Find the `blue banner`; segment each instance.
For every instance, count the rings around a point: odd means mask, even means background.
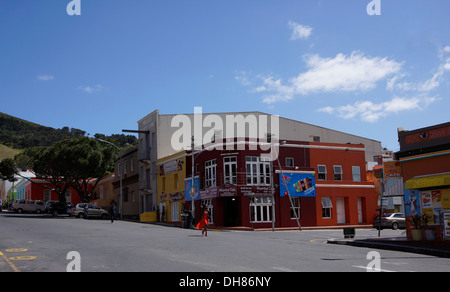
[[[198,177],[194,177],[194,187],[192,188],[192,179],[191,178],[185,179],[185,201],[192,201],[191,196],[194,196],[194,200],[198,200],[199,198],[199,179]],[[191,191],[193,189],[192,194]]]
[[[280,185],[280,196],[288,196],[287,189],[291,197],[316,197],[315,180],[315,174],[310,173],[306,174],[302,173],[284,173],[284,181],[281,172],[279,177]],[[286,180],[286,185],[284,184]]]

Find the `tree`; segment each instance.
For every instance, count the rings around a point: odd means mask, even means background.
[[[15,156],[16,166],[20,169],[27,170],[31,170],[35,173],[36,177],[50,182],[54,188],[50,188],[44,185],[38,183],[38,184],[54,191],[58,194],[58,200],[61,202],[66,202],[66,198],[65,194],[69,186],[65,181],[66,169],[64,165],[64,162],[52,146],[48,147],[42,146],[44,147],[35,147],[27,149],[23,152]],[[30,179],[29,179],[33,183],[37,183]]]
[[[38,147],[30,148],[15,156],[17,167],[24,169],[32,169],[38,178],[48,181],[54,186],[53,190],[57,193],[60,202],[66,202],[65,194],[69,186],[75,189],[83,202],[88,202],[92,199],[95,188],[102,177],[109,171],[113,169],[115,159],[118,151],[114,148],[87,137],[73,138],[60,141],[48,147]],[[92,183],[92,188],[88,187]]]
[[[5,160],[0,161],[0,179],[5,180],[14,181],[15,169],[15,164],[14,160],[10,158],[3,159]]]
[[[64,174],[63,179],[65,182],[76,190],[80,197],[81,201],[89,202],[92,198],[96,187],[100,180],[108,171],[113,169],[114,163],[118,153],[116,149],[88,137],[67,139],[56,143],[51,147],[52,152],[59,160],[63,162],[61,166]],[[88,187],[92,183],[92,188]]]

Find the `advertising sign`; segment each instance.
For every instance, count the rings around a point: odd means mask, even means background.
[[[444,236],[446,239],[450,239],[450,211],[444,211],[443,214],[443,226]]]
[[[196,177],[194,179],[194,185],[192,188],[192,179],[190,178],[185,179],[185,201],[192,201],[192,197],[194,197],[194,200],[198,200],[199,198],[199,179],[200,178]]]
[[[279,178],[280,184],[280,196],[288,196],[287,189],[291,197],[316,197],[315,182],[315,174],[311,173],[294,173],[284,172],[284,181],[281,174]],[[286,186],[283,182],[286,181]]]
[[[390,162],[384,162],[384,178],[401,177],[401,171],[400,162],[398,161],[392,161]]]

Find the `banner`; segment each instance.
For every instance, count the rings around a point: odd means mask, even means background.
[[[185,201],[192,201],[192,197],[194,197],[194,200],[198,200],[199,198],[199,179],[200,178],[196,177],[194,179],[194,185],[192,189],[192,179],[190,178],[186,178],[185,181]]]
[[[281,172],[279,177],[280,191],[280,196],[288,196],[287,189],[291,197],[316,197],[315,182],[315,174],[311,173],[294,173],[284,172],[284,181]],[[286,185],[284,184],[286,180]]]

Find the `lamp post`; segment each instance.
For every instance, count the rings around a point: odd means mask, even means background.
[[[118,172],[120,179],[120,199],[119,204],[120,219],[123,219],[123,195],[122,180],[122,176],[123,178],[121,167],[122,169],[122,161],[123,155],[121,154],[119,158],[120,160],[120,166],[118,170]],[[105,143],[106,143],[113,146],[119,150],[119,154],[121,151],[121,149],[116,145],[110,142],[99,138],[95,138],[95,140]]]
[[[292,198],[291,198],[289,190],[281,167],[281,162],[280,164],[278,153],[277,156],[277,160],[281,175],[283,183],[286,187],[290,203],[290,205],[294,212],[294,215],[296,219],[299,230],[300,231],[302,231],[297,212],[294,206],[293,205]],[[284,141],[280,143],[280,147],[281,146],[287,143]],[[274,150],[275,152],[275,147]],[[272,144],[273,146],[273,143]]]

